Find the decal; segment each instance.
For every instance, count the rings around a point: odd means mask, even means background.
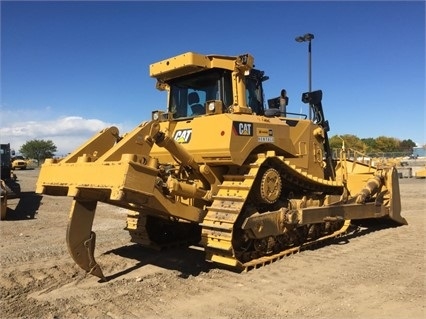
[[[257,131],[257,135],[260,136],[273,136],[273,131],[272,129],[262,128],[258,128]]]
[[[192,129],[184,129],[182,130],[178,130],[174,132],[174,136],[173,137],[177,142],[182,144],[187,143],[190,141],[192,134]]]
[[[258,138],[258,142],[263,143],[274,143],[274,137],[272,136],[259,136]]]
[[[243,122],[233,122],[233,129],[235,134],[241,136],[253,136],[253,123]]]

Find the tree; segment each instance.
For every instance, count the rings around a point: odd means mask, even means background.
[[[364,138],[360,139],[354,135],[346,134],[344,135],[335,135],[329,138],[329,143],[332,150],[340,149],[342,146],[342,139],[344,140],[346,149],[352,149],[374,157],[381,156],[405,156],[413,154],[413,148],[417,146],[411,139],[405,140],[400,140],[394,137],[380,136],[376,138]],[[426,145],[421,146],[426,150]]]
[[[394,138],[390,137],[382,136],[380,136],[375,139],[376,143],[376,147],[378,151],[385,152],[397,152],[399,149],[400,141]]]
[[[35,139],[28,141],[22,145],[19,151],[24,157],[36,159],[39,162],[47,158],[53,157],[55,152],[58,150],[54,143],[50,140],[39,140]]]
[[[365,152],[366,148],[366,145],[357,137],[354,135],[346,134],[344,135],[340,135],[342,136],[335,135],[330,138],[330,147],[333,149],[340,149],[342,146],[344,140],[345,143],[345,148],[355,150],[361,152]]]
[[[376,142],[374,138],[365,138],[360,140],[366,145],[366,153],[371,153],[375,152],[377,148],[376,146]]]
[[[414,142],[410,139],[406,140],[401,141],[400,146],[400,151],[402,152],[406,152],[406,153],[411,155],[413,152],[413,147],[416,147],[416,143]]]

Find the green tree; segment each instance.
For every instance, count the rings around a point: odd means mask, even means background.
[[[400,142],[400,151],[402,152],[406,152],[408,154],[412,154],[413,152],[413,147],[417,146],[415,145],[417,144],[410,139],[407,140],[404,140]]]
[[[384,152],[386,153],[393,152],[397,152],[399,149],[400,142],[398,139],[390,137],[382,136],[380,136],[375,139],[376,143],[376,147],[378,151]]]
[[[413,148],[417,146],[411,139],[405,140],[401,140],[392,137],[382,136],[375,138],[365,138],[361,139],[354,135],[347,134],[343,135],[335,135],[329,138],[330,146],[332,150],[341,149],[342,147],[342,139],[344,140],[346,149],[350,149],[358,151],[371,156],[392,156],[396,155],[400,156],[412,154]],[[426,149],[426,145],[422,145],[424,149]]]
[[[376,146],[376,142],[374,138],[365,138],[360,140],[366,145],[366,153],[371,153],[376,152],[377,147]]]
[[[24,157],[36,159],[40,165],[40,162],[47,158],[53,157],[55,152],[58,150],[54,143],[50,140],[39,140],[36,139],[28,141],[22,145],[19,151]]]
[[[354,135],[347,134],[343,135],[335,135],[330,138],[329,142],[332,149],[338,149],[342,148],[342,143],[343,145],[342,138],[345,143],[345,148],[355,150],[361,152],[365,152],[366,148],[367,148],[363,141],[356,136]]]

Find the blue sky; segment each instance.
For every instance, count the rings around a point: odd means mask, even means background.
[[[253,54],[257,68],[265,71],[270,79],[264,83],[266,99],[277,96],[282,88],[286,88],[290,99],[289,112],[307,111],[300,94],[308,90],[308,44],[295,42],[295,36],[312,33],[316,36],[312,42],[312,88],[323,90],[323,104],[326,117],[330,124],[329,136],[347,134],[352,134],[362,138],[385,136],[412,140],[420,145],[426,144],[425,127],[425,1],[419,1],[190,1],[186,2],[144,1],[45,1],[3,1],[1,5],[1,79],[0,140],[18,150],[22,144],[31,139],[51,139],[58,147],[57,155],[66,154],[103,128],[112,125],[118,126],[121,133],[129,131],[142,122],[149,119],[152,109],[166,109],[166,96],[155,88],[155,80],[149,77],[149,64],[189,51],[205,54],[237,55],[245,53]]]

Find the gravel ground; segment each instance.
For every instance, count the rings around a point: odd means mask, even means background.
[[[408,221],[408,226],[393,227],[378,223],[364,225],[360,232],[348,236],[343,240],[336,240],[320,248],[303,251],[262,268],[243,273],[235,273],[205,262],[202,249],[194,247],[155,252],[130,243],[128,234],[125,230],[126,210],[102,204],[98,205],[94,226],[97,236],[95,255],[109,281],[102,283],[95,277],[88,275],[76,265],[68,254],[65,241],[65,235],[71,199],[64,197],[38,196],[34,192],[39,169],[16,171],[23,192],[20,199],[9,199],[7,220],[0,222],[0,262],[2,269],[0,280],[0,318],[330,318],[425,318],[425,235],[426,179],[400,178],[403,215]]]

